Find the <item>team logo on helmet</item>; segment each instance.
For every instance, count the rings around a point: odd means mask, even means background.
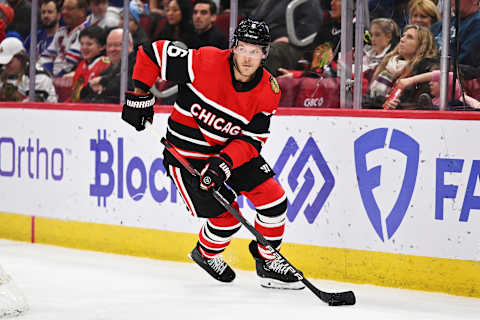
[[[278,82],[276,81],[274,77],[270,76],[270,81],[271,87],[274,93],[276,94],[280,93],[280,90]]]

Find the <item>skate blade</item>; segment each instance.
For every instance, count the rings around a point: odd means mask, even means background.
[[[267,288],[274,289],[295,290],[300,290],[305,288],[305,285],[300,281],[299,281],[288,283],[273,279],[265,278],[258,278],[261,286]]]

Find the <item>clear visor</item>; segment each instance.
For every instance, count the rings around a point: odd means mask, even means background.
[[[259,59],[265,59],[266,57],[266,51],[264,47],[258,45],[250,44],[242,42],[240,42],[234,47],[233,52],[236,54],[246,57],[254,58]]]

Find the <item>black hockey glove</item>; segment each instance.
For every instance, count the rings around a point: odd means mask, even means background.
[[[224,157],[220,156],[214,156],[207,159],[206,164],[201,172],[200,183],[200,188],[206,191],[217,190],[221,187],[226,180],[231,176],[231,171],[232,163]]]
[[[122,119],[134,127],[138,131],[145,130],[145,122],[148,121],[152,122],[154,114],[153,106],[155,103],[155,98],[152,93],[141,95],[128,91],[125,94],[125,103],[123,106],[122,115]]]

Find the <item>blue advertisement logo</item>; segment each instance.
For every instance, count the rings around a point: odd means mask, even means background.
[[[107,207],[107,198],[116,194],[117,199],[123,199],[125,190],[133,201],[142,200],[149,192],[154,201],[161,203],[165,201],[177,203],[177,191],[173,182],[169,179],[165,179],[163,185],[157,185],[155,175],[167,176],[161,158],[155,158],[150,165],[136,155],[130,159],[125,159],[124,150],[124,138],[117,138],[116,144],[108,139],[106,130],[98,130],[96,139],[90,139],[90,150],[95,156],[94,182],[89,185],[89,195],[97,198],[97,206]],[[318,215],[334,186],[335,182],[333,175],[314,140],[310,137],[301,150],[294,138],[290,137],[276,162],[274,169],[278,178],[292,157],[295,161],[288,174],[288,184],[292,191],[296,193],[296,197],[288,205],[287,216],[290,221],[294,220],[315,187],[315,178],[311,168],[306,167],[311,163],[315,164],[325,180],[320,190],[315,196],[313,203],[306,205],[304,212],[306,218],[309,223],[313,223]],[[241,208],[247,205],[254,210],[253,205],[241,196],[237,199]],[[302,171],[304,182],[301,186],[299,180]],[[134,174],[138,179],[134,179]]]
[[[4,136],[0,138],[0,177],[27,179],[47,180],[51,179],[55,181],[60,181],[64,178],[65,164],[65,156],[62,148],[56,148],[50,149],[44,146],[40,138],[33,139],[29,137],[26,143],[22,144],[13,137],[6,137]]]
[[[374,229],[381,240],[384,241],[381,213],[373,194],[373,189],[380,186],[381,166],[376,166],[370,169],[367,169],[366,155],[372,151],[385,148],[387,144],[386,140],[388,131],[388,128],[379,128],[370,131],[359,137],[354,143],[354,152],[356,172],[360,194],[369,219]],[[392,237],[402,222],[404,218],[412,197],[417,177],[419,161],[419,144],[411,137],[399,130],[393,129],[390,141],[388,147],[405,155],[407,160],[405,172],[400,192],[392,210],[387,217],[385,222],[388,240]]]
[[[458,193],[458,185],[446,184],[444,175],[447,173],[462,173],[463,171],[465,159],[440,158],[436,158],[436,173],[435,220],[444,220],[444,199],[457,199]],[[460,222],[468,222],[471,210],[480,210],[480,196],[475,194],[475,191],[477,187],[477,182],[480,181],[480,160],[473,160],[467,182],[459,219]]]
[[[158,174],[165,176],[166,172],[161,158],[157,158],[148,166],[141,158],[136,156],[131,158],[127,163],[124,156],[124,143],[123,138],[118,138],[116,152],[113,145],[107,138],[106,130],[103,130],[103,137],[99,129],[97,139],[90,139],[90,149],[95,155],[95,176],[94,183],[90,185],[89,191],[90,196],[97,197],[97,205],[106,207],[106,199],[114,194],[115,189],[118,200],[123,198],[125,189],[130,197],[135,201],[141,200],[148,191],[153,199],[158,203],[162,203],[168,199],[174,204],[177,200],[177,191],[173,182],[169,181],[166,186],[157,186],[155,177]],[[136,171],[139,177],[139,184],[135,185],[133,177]]]
[[[310,137],[303,148],[298,155],[292,168],[288,175],[288,185],[293,192],[300,188],[294,200],[289,202],[287,216],[290,222],[294,221],[299,212],[312,190],[315,184],[315,178],[310,168],[306,169],[303,177],[304,181],[303,185],[299,186],[299,178],[301,173],[311,157],[324,179],[324,183],[314,200],[313,203],[307,205],[304,211],[304,215],[311,225],[315,220],[335,185],[335,179],[325,160],[313,138]],[[290,137],[275,164],[274,170],[279,178],[289,159],[295,157],[300,148],[294,138]]]

